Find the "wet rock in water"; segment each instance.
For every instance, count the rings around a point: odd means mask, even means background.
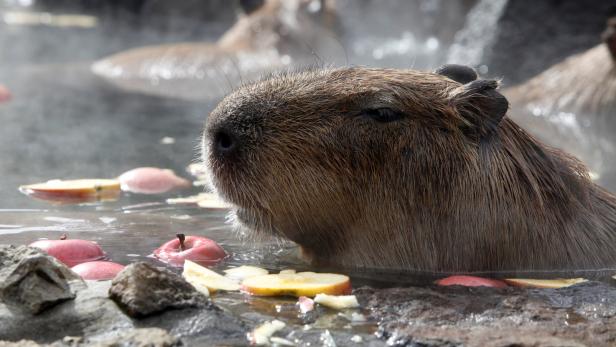
[[[361,288],[355,291],[363,307],[371,311],[371,318],[379,322],[378,335],[389,343],[398,346],[611,346],[616,340],[616,289],[599,282],[589,282],[563,289],[532,289],[508,288],[504,289],[451,287],[433,288],[418,287],[383,289]]]
[[[183,344],[179,338],[173,336],[163,329],[155,328],[131,329],[120,333],[113,332],[85,339],[80,339],[77,343],[71,344],[71,347],[85,346],[108,347],[114,347],[118,346],[127,347],[141,347],[145,346],[150,347],[170,347],[183,346]]]
[[[166,330],[170,336],[177,337],[188,346],[211,345],[242,345],[246,342],[245,335],[249,329],[243,322],[212,304],[205,307],[170,310],[137,320],[129,318],[108,296],[111,281],[86,281],[87,287],[77,290],[77,296],[74,301],[67,301],[37,316],[12,311],[0,302],[0,340],[18,341],[24,339],[31,340],[41,344],[52,344],[52,346],[108,346],[101,341],[122,341],[123,336],[133,336],[131,332],[136,329],[144,332],[135,332],[136,336],[151,337],[150,343],[163,340],[160,334],[147,334],[145,328],[156,328]],[[159,346],[159,344],[147,344],[144,339],[142,344],[134,346]],[[117,343],[112,346],[125,346]],[[0,347],[5,346],[0,341]]]
[[[191,307],[204,307],[211,306],[209,299],[199,292],[179,275],[165,269],[161,269],[144,262],[138,262],[128,266],[115,277],[109,290],[109,297],[125,310],[127,314],[133,317],[142,317],[170,309],[175,309]]]
[[[38,249],[24,246],[0,245],[0,300],[13,308],[19,308],[33,314],[37,314],[61,302],[75,298],[75,293],[71,286],[71,281],[80,282],[80,278],[57,260]]]
[[[125,347],[178,347],[183,345],[180,339],[171,335],[167,331],[157,328],[145,328],[141,329],[133,329],[120,332],[112,332],[85,338],[68,336],[63,339],[50,344],[40,344],[31,340],[21,340],[16,342],[0,341],[0,347],[84,347],[88,346],[103,347],[116,347],[120,346]]]
[[[90,336],[111,331],[119,332],[134,326],[131,319],[124,314],[113,301],[107,297],[110,281],[87,281],[85,286],[76,289],[76,299],[63,302],[35,316],[11,309],[0,302],[0,339],[15,341],[22,339],[34,340],[38,343],[51,343],[62,339],[66,336]]]

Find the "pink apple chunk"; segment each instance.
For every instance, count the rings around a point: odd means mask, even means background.
[[[436,281],[436,284],[440,286],[449,286],[456,285],[470,287],[477,287],[481,286],[497,288],[504,288],[508,286],[504,281],[473,276],[461,275],[453,275]]]
[[[199,236],[185,236],[182,234],[177,234],[178,238],[167,242],[154,251],[154,256],[162,261],[178,267],[184,266],[184,260],[190,260],[201,265],[208,266],[216,264],[223,259],[226,255],[225,251],[213,240]]]
[[[149,194],[157,194],[166,192],[174,189],[191,187],[191,183],[187,180],[176,175],[172,170],[149,167],[141,167],[126,172],[118,177],[122,190],[136,193]]]
[[[72,270],[86,280],[106,280],[113,279],[118,273],[124,269],[124,265],[108,261],[91,261],[89,262],[81,263],[71,268]]]
[[[100,260],[105,258],[105,254],[101,248],[97,243],[91,241],[76,239],[62,239],[60,240],[41,240],[33,242],[28,246],[38,248],[44,251],[70,267],[86,262]]]
[[[10,101],[12,97],[11,93],[8,88],[1,84],[0,85],[0,103],[6,102]]]

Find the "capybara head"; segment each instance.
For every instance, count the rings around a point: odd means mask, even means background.
[[[568,266],[594,266],[603,261],[591,231],[577,232],[581,227],[602,230],[606,221],[590,211],[596,199],[610,200],[611,196],[589,182],[585,168],[570,157],[540,144],[506,117],[508,102],[497,90],[498,81],[479,79],[471,68],[449,64],[433,73],[409,70],[345,68],[283,74],[242,87],[224,99],[209,116],[204,135],[204,159],[208,165],[214,189],[226,200],[233,204],[238,225],[250,230],[283,236],[299,244],[314,262],[348,266],[455,271],[490,270],[525,268],[540,269]],[[592,249],[595,253],[580,255]]]

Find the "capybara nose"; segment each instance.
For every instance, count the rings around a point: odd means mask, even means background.
[[[215,132],[213,140],[213,149],[216,154],[223,157],[227,157],[232,155],[238,151],[239,146],[239,142],[237,137],[231,132],[226,129],[220,129]]]

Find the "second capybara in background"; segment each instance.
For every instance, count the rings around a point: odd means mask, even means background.
[[[524,83],[503,91],[512,105],[511,117],[543,141],[573,154],[589,166],[594,178],[603,185],[611,189],[616,189],[616,147],[616,117],[616,67],[614,58],[616,57],[616,18],[611,18],[602,37],[604,42],[585,52],[572,56]]]

